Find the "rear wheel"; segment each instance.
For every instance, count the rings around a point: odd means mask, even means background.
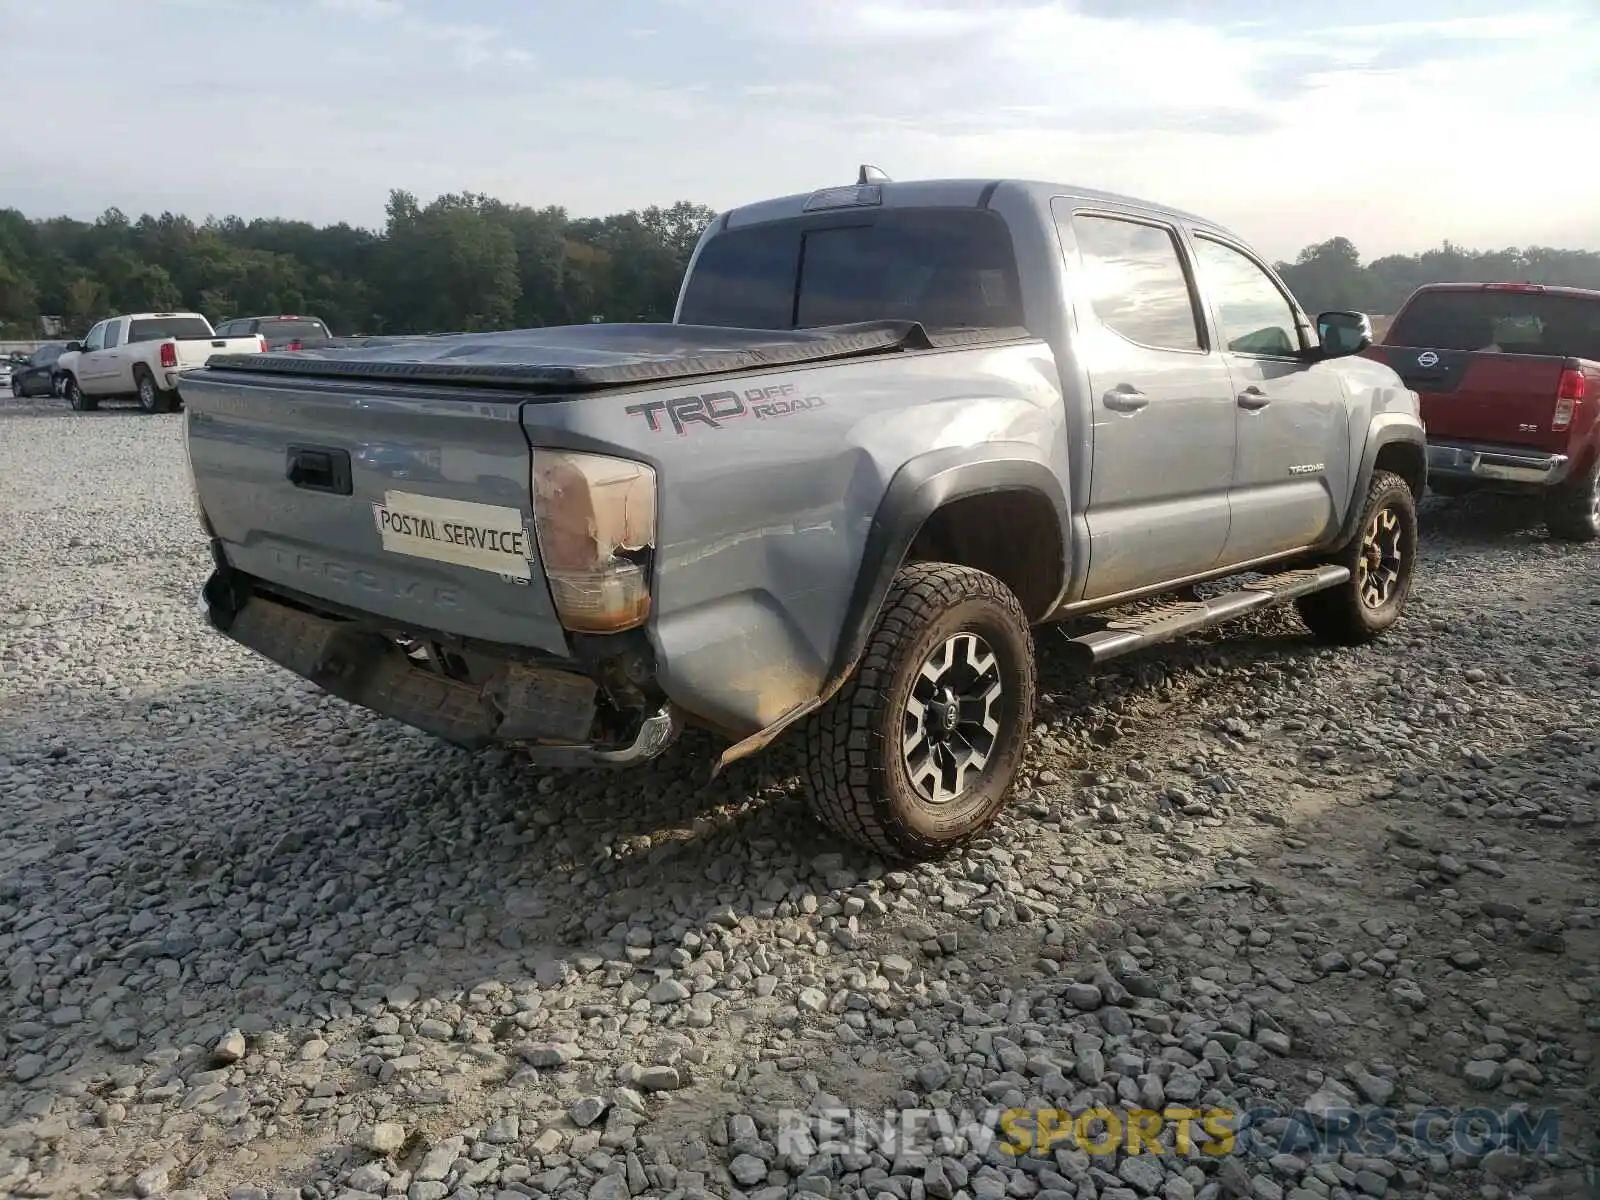
[[[1600,538],[1600,457],[1584,472],[1552,488],[1546,499],[1546,524],[1551,536],[1562,541],[1587,542]]]
[[[891,859],[930,859],[957,848],[984,830],[1000,811],[1022,755],[1034,707],[1035,665],[1030,625],[1015,597],[998,579],[975,569],[941,562],[909,565],[897,575],[855,675],[809,722],[806,734],[806,779],[811,808],[822,822],[841,835]]]
[[[1351,645],[1372,641],[1400,618],[1414,578],[1417,544],[1417,520],[1413,495],[1405,480],[1388,471],[1375,472],[1363,502],[1357,535],[1347,547],[1328,561],[1350,569],[1350,578],[1338,586],[1302,597],[1295,603],[1303,621],[1319,640],[1336,644]]]
[[[98,399],[94,397],[83,395],[74,376],[68,375],[63,378],[62,391],[70,407],[76,411],[87,412],[96,411],[98,407]]]
[[[174,405],[173,394],[160,388],[148,370],[140,370],[137,376],[137,393],[139,405],[144,412],[153,414],[171,412]]]

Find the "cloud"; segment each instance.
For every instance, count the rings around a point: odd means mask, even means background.
[[[1053,2],[930,5],[903,0],[799,0],[771,10],[734,0],[697,0],[700,12],[755,44],[792,46],[794,60],[820,64],[807,78],[814,105],[807,118],[825,117],[843,128],[947,131],[958,134],[1014,128],[1020,114],[1042,131],[1121,133],[1176,128],[1246,131],[1271,120],[1249,83],[1255,54],[1262,49],[1203,26],[1169,21],[1150,25],[1083,15]],[[1197,75],[1209,80],[1205,88],[1194,87]]]
[[[319,7],[335,13],[347,14],[369,19],[395,19],[404,15],[404,6],[397,0],[319,0]]]
[[[317,7],[334,16],[352,17],[367,22],[385,24],[405,36],[423,42],[448,47],[460,66],[475,67],[501,59],[521,63],[533,62],[533,55],[518,46],[505,44],[506,34],[503,29],[492,26],[440,21],[419,16],[399,0],[316,0]]]
[[[105,207],[380,221],[388,188],[405,187],[424,197],[466,189],[596,213],[687,197],[722,206],[849,180],[859,162],[876,162],[896,177],[1048,177],[1147,196],[1222,219],[1276,255],[1341,233],[1369,255],[1451,239],[1492,244],[1557,240],[1594,227],[1593,204],[1579,187],[1528,202],[1517,171],[1489,172],[1458,147],[1516,145],[1520,161],[1559,161],[1585,137],[1600,98],[1589,63],[1600,59],[1600,33],[1575,18],[1592,0],[1536,0],[1510,17],[1499,0],[1351,0],[1309,25],[1303,11],[1268,0],[866,0],[790,0],[770,7],[741,0],[480,1],[469,8],[433,0],[277,0],[266,23],[252,0],[142,0],[143,19],[128,23],[121,0],[78,0],[76,21],[120,21],[118,40],[75,44],[72,87],[50,90],[51,119],[92,144],[0,122],[0,205],[89,216]],[[20,6],[6,33],[16,61],[42,60],[59,48],[59,23],[40,6]],[[153,130],[194,130],[200,148],[176,161],[148,153]],[[174,63],[163,88],[128,89],[127,59]]]

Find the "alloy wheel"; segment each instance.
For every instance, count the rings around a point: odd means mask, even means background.
[[[998,743],[1000,732],[1000,704],[1004,692],[998,659],[985,640],[973,632],[960,632],[948,638],[927,657],[913,684],[903,715],[902,752],[908,777],[920,795],[932,804],[946,804],[962,796],[984,771]]]
[[[1383,508],[1373,515],[1363,535],[1360,556],[1357,565],[1358,592],[1364,605],[1371,609],[1381,608],[1388,604],[1399,588],[1402,578],[1405,550],[1403,528],[1399,515],[1391,508]]]

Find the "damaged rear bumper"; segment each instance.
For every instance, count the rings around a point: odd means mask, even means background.
[[[602,726],[603,693],[595,682],[577,671],[505,657],[482,682],[454,678],[430,668],[391,637],[362,623],[307,610],[273,596],[249,591],[241,598],[220,570],[212,575],[197,597],[198,612],[209,627],[340,698],[468,749],[502,746],[521,749],[536,765],[561,768],[624,767],[646,762],[667,749],[682,731],[682,714],[668,702],[638,716],[621,737],[595,736]]]
[[[1429,476],[1443,479],[1526,485],[1532,487],[1547,487],[1560,482],[1572,467],[1568,456],[1526,448],[1483,444],[1430,441],[1427,451]]]

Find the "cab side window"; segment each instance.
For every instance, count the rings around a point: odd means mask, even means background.
[[[94,326],[85,338],[83,345],[84,352],[91,352],[103,349],[106,329],[106,323],[101,323]]]
[[[122,330],[122,325],[119,320],[106,324],[103,349],[109,349],[114,348],[121,344],[120,337]]]
[[[1196,352],[1205,349],[1202,327],[1175,231],[1162,226],[1128,219],[1079,213],[1070,217],[1070,228],[1081,260],[1074,274],[1081,292],[1101,325],[1128,341],[1150,349]]]
[[[1222,341],[1230,351],[1241,354],[1290,358],[1301,351],[1294,307],[1268,274],[1249,257],[1233,247],[1198,234],[1194,243],[1200,277],[1214,307]]]

